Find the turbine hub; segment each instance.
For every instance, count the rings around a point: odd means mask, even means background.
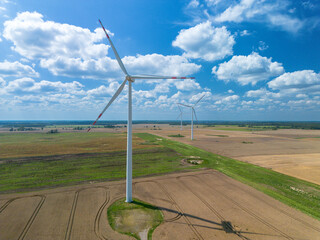
[[[130,78],[132,77],[128,75],[127,74],[125,79],[128,81],[133,82],[134,82],[134,79]]]

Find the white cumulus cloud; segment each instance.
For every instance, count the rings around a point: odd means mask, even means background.
[[[254,52],[247,56],[233,56],[232,59],[227,62],[221,63],[217,69],[216,65],[212,70],[212,73],[216,75],[218,79],[227,82],[231,81],[235,81],[242,85],[249,85],[247,84],[255,85],[259,81],[267,80],[272,77],[278,76],[284,72],[284,70],[281,63],[276,62],[272,62],[272,58],[263,57]]]
[[[190,91],[191,90],[201,89],[200,85],[195,80],[191,79],[185,79],[187,80],[178,81],[174,83],[177,89],[180,90]]]
[[[48,69],[53,75],[72,77],[102,79],[112,79],[122,77],[124,76],[116,60],[107,57],[85,60],[78,58],[56,57],[58,58],[43,59],[39,62],[41,66]],[[189,62],[185,57],[174,55],[165,56],[160,54],[149,54],[147,55],[127,56],[122,59],[123,63],[130,74],[145,74],[177,76],[184,76],[192,74],[198,71],[202,66]]]
[[[199,58],[203,59],[207,61],[212,61],[222,59],[228,56],[233,54],[233,46],[235,43],[234,37],[231,34],[224,26],[219,28],[218,27],[214,27],[210,21],[207,21],[190,28],[181,30],[176,38],[171,45],[181,48],[186,52],[182,55],[188,58]]]
[[[298,31],[304,27],[305,23],[305,21],[299,19],[288,15],[282,14],[274,14],[276,15],[272,15],[268,16],[269,21],[272,25],[280,28],[286,31],[294,33],[298,32]]]
[[[108,46],[103,44],[98,44],[104,37],[103,31],[98,27],[93,33],[88,29],[83,28],[72,25],[58,23],[51,21],[45,21],[42,14],[35,12],[21,12],[13,20],[9,20],[4,23],[4,27],[3,36],[8,40],[12,41],[14,45],[13,50],[14,50],[26,58],[32,59],[39,58],[50,58],[54,56],[63,56],[86,59],[103,57],[108,50]]]
[[[251,98],[279,98],[281,95],[278,93],[274,93],[269,91],[265,88],[260,88],[262,89],[254,90],[250,90],[246,92],[245,96]]]
[[[222,104],[229,104],[239,100],[240,97],[237,95],[230,95],[232,96],[228,96],[224,97],[221,99],[215,102],[215,104],[219,105]]]
[[[240,36],[248,36],[252,34],[248,31],[248,30],[244,30],[240,32]]]
[[[42,80],[38,82],[31,78],[21,78],[13,81],[10,81],[4,89],[3,89],[5,93],[14,94],[37,94],[52,93],[65,92],[75,94],[79,94],[84,93],[80,91],[83,87],[82,83],[75,81],[68,83],[64,83],[60,81],[54,82],[43,80]]]
[[[114,94],[119,87],[121,85],[117,82],[111,82],[107,88],[105,85],[102,85],[97,88],[89,90],[87,92],[88,95],[98,97],[106,97],[108,95],[114,95]]]
[[[267,24],[272,27],[276,27],[282,30],[294,33],[298,32],[305,25],[305,21],[304,21],[287,13],[290,12],[289,5],[290,7],[290,2],[286,0],[257,1],[253,0],[243,0],[234,3],[222,12],[214,17],[214,20],[218,22],[234,22],[239,23],[244,21],[251,22],[263,22]]]
[[[320,85],[320,74],[316,73],[312,70],[303,70],[301,71],[297,71],[289,73],[285,73],[273,80],[269,82],[268,81],[268,85],[271,89],[278,90],[283,89],[298,88],[303,89],[301,88],[306,88],[314,86],[316,87]]]
[[[102,28],[97,28],[93,32],[88,29],[79,27],[73,25],[57,23],[53,21],[46,21],[41,13],[33,12],[24,12],[18,14],[15,18],[4,23],[4,37],[13,42],[13,49],[25,58],[33,60],[35,59],[40,61],[40,66],[49,70],[53,75],[60,76],[83,78],[104,79],[114,79],[123,76],[120,68],[116,60],[106,56],[109,46],[104,44],[100,43],[105,38]],[[150,54],[146,55],[128,56],[122,59],[130,74],[134,74],[183,75],[188,75],[197,72],[202,66],[190,62],[186,57],[173,55],[166,56],[159,54]],[[107,30],[111,36],[113,35]]]
[[[189,62],[185,57],[176,55],[170,55],[166,56],[159,54],[153,54],[142,55],[132,56],[128,56],[123,58],[123,62],[130,74],[150,74],[170,76],[184,76],[192,74],[198,71],[202,67],[194,63]]]
[[[39,74],[31,67],[27,65],[25,65],[17,61],[13,62],[3,61],[5,62],[0,62],[0,76],[7,77],[7,76],[24,77],[39,77]]]
[[[105,79],[111,79],[122,76],[121,73],[122,73],[118,64],[117,61],[108,57],[104,57],[99,59],[90,59],[86,60],[79,58],[72,58],[59,56],[54,58],[44,59],[40,59],[40,66],[47,69],[54,75],[58,76],[75,77],[82,78]]]

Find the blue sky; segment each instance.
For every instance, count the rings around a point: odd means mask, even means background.
[[[99,24],[98,17],[102,21],[127,69],[130,74],[148,74],[176,76],[193,76],[196,80],[137,80],[133,85],[133,120],[175,120],[179,113],[176,103],[194,104],[204,93],[204,99],[198,104],[197,113],[199,120],[255,120],[268,121],[273,120],[320,121],[320,2],[308,0],[295,1],[283,0],[245,0],[235,1],[211,0],[171,1],[130,0],[114,1],[109,0],[87,1],[60,0],[50,1],[30,0],[24,1],[0,0],[0,120],[94,120],[120,85],[124,78],[113,53]],[[127,116],[127,88],[105,113],[101,120],[125,120]],[[183,119],[188,120],[190,116],[189,109],[184,109]]]

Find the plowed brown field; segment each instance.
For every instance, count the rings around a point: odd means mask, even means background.
[[[137,198],[157,206],[162,210],[165,220],[154,232],[153,239],[220,239],[320,239],[320,222],[279,202],[256,190],[213,170],[204,170],[199,172],[174,174],[158,177],[134,179],[133,195]],[[109,226],[107,220],[107,208],[115,200],[124,197],[125,189],[125,181],[119,182],[109,182],[61,188],[21,194],[9,194],[0,196],[0,239],[8,240],[13,239],[87,239],[110,239],[115,240],[132,238],[114,232]]]

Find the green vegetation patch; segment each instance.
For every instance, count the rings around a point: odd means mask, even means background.
[[[320,138],[320,136],[309,136],[307,137],[296,137],[293,139],[305,139],[316,138]]]
[[[7,140],[0,138],[0,147],[1,151],[0,156],[0,193],[28,191],[46,188],[77,184],[85,182],[90,182],[125,179],[126,169],[126,150],[120,150],[126,146],[126,138],[124,134],[89,133],[55,134],[51,135],[45,134],[40,134],[28,133],[24,134],[0,135],[0,136],[8,136]],[[181,161],[184,157],[172,149],[160,144],[164,138],[157,137],[146,141],[134,135],[133,140],[133,177],[156,175],[173,172],[176,172],[199,168],[199,166],[182,165]],[[19,157],[1,158],[1,153],[11,153],[6,149],[1,148],[7,144],[15,145]],[[40,155],[46,148],[51,150],[45,155]],[[27,148],[29,139],[35,146]],[[23,157],[19,155],[28,150],[27,154]],[[72,146],[77,147],[72,150]],[[58,149],[56,153],[54,149]]]
[[[39,133],[0,133],[0,158],[11,158],[31,156],[43,156],[63,154],[74,154],[92,152],[90,153],[118,151],[126,149],[126,135],[121,133],[83,132],[59,133],[58,132],[53,134]],[[138,138],[134,138],[133,143],[135,148],[147,148],[145,147],[138,144],[144,141]]]
[[[226,157],[211,153],[193,146],[167,139],[163,139],[160,144],[167,147],[184,156],[197,156],[201,159],[204,160],[202,164],[197,166],[211,168],[217,170],[235,179],[253,187],[286,204],[302,211],[315,218],[320,220],[320,187],[319,185],[308,182],[261,167],[251,164],[239,161]],[[136,135],[148,141],[157,138],[156,136],[145,133],[139,133]]]
[[[170,137],[186,137],[180,134],[175,134],[177,135],[167,135]]]
[[[241,142],[244,144],[253,144],[253,142],[243,141]]]
[[[206,136],[211,136],[224,137],[230,137],[227,135],[218,135],[210,134],[206,134]]]
[[[148,240],[152,239],[152,234],[156,227],[160,225],[163,221],[163,216],[160,210],[156,207],[142,201],[135,199],[130,203],[126,203],[124,199],[120,199],[112,204],[108,209],[107,213],[110,226],[116,231],[120,233],[135,237],[137,239],[146,239],[146,235]]]

